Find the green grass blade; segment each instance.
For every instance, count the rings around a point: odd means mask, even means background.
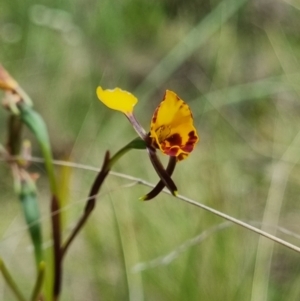
[[[149,98],[156,88],[167,80],[173,73],[189,56],[206,42],[213,34],[217,32],[226,21],[235,14],[238,10],[247,0],[224,0],[203,20],[188,33],[185,38],[178,43],[161,61],[149,74],[136,90],[134,94],[141,96],[145,99]]]

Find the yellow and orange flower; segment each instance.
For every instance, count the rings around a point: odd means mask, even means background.
[[[151,145],[156,148],[161,150],[165,154],[174,157],[179,161],[185,159],[194,148],[199,139],[197,132],[193,124],[193,117],[189,106],[172,91],[167,90],[163,100],[156,109],[152,117],[149,136],[151,141]],[[110,108],[116,110],[123,112],[129,119],[140,136],[145,140],[144,131],[133,116],[133,106],[137,103],[137,99],[130,93],[117,88],[110,90],[103,90],[100,86],[97,89],[97,95],[100,101]]]
[[[130,93],[117,88],[110,90],[103,90],[100,86],[97,89],[97,95],[100,101],[110,108],[121,112],[125,114],[138,134],[145,143],[150,159],[154,168],[161,179],[155,187],[148,194],[141,198],[143,200],[149,200],[153,198],[162,191],[165,185],[175,197],[177,194],[177,188],[171,177],[177,162],[186,158],[193,150],[199,139],[197,132],[193,124],[193,117],[189,106],[172,91],[167,90],[163,100],[156,109],[151,120],[150,131],[148,134],[134,117],[133,109],[138,100]],[[169,163],[165,170],[156,154],[155,149],[159,149],[165,154],[169,156]]]
[[[195,128],[193,125],[193,117],[189,106],[172,91],[167,90],[163,100],[155,111],[151,121],[150,136],[155,147],[160,149],[164,154],[177,157],[177,161],[185,159],[194,148],[199,139]]]

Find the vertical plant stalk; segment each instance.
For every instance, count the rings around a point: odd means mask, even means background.
[[[108,150],[105,155],[102,167],[100,171],[95,179],[90,191],[88,198],[83,215],[81,217],[77,223],[71,234],[64,245],[61,250],[61,260],[64,257],[72,242],[84,225],[93,210],[94,209],[97,195],[104,181],[110,170],[109,166],[110,160],[110,156]]]
[[[10,164],[13,174],[15,183],[15,187],[19,197],[22,207],[24,216],[28,227],[28,231],[30,235],[34,248],[35,258],[37,269],[38,270],[39,262],[43,260],[42,241],[42,237],[40,221],[40,217],[38,205],[36,195],[36,191],[34,181],[31,177],[29,173],[26,172],[21,162],[15,163],[11,162]],[[13,114],[9,116],[8,123],[8,131],[7,150],[10,156],[15,156],[20,154],[21,144],[22,125],[23,125],[22,121],[19,116]]]
[[[54,282],[58,283],[61,278],[60,259],[59,253],[60,243],[60,232],[61,234],[59,211],[60,213],[60,206],[58,198],[58,193],[52,161],[52,156],[49,138],[47,128],[45,123],[40,115],[32,109],[32,101],[25,92],[0,64],[0,88],[5,91],[5,99],[4,106],[14,115],[10,117],[9,124],[9,134],[7,147],[9,154],[14,156],[19,154],[21,141],[21,128],[23,123],[31,130],[38,142],[42,151],[49,180],[52,197],[51,209],[57,213],[52,218],[52,223],[54,246],[54,259],[55,265],[54,278]],[[40,226],[37,222],[39,214],[35,193],[34,184],[30,177],[23,168],[13,164],[18,171],[16,179],[19,184],[19,196],[22,203],[24,213],[26,220],[29,225],[29,230],[35,249],[35,255],[37,264],[38,274],[36,289],[33,293],[32,299],[36,299],[44,277],[44,262],[42,262],[42,243]]]
[[[51,207],[51,212],[52,228],[53,244],[54,266],[54,277],[53,290],[54,300],[58,300],[59,295],[61,290],[62,272],[61,257],[61,230],[60,232],[61,227],[60,218],[59,214],[60,208],[57,197],[54,195],[52,196]]]
[[[21,144],[22,124],[21,120],[20,120],[19,116],[14,115],[10,115],[8,121],[8,134],[7,149],[8,153],[12,156],[17,156],[20,152]]]
[[[40,115],[30,107],[23,103],[18,104],[18,108],[20,111],[22,121],[26,124],[27,127],[31,130],[38,142],[42,152],[45,161],[45,165],[46,169],[49,179],[50,187],[52,194],[56,196],[58,195],[58,191],[55,178],[54,168],[52,162],[53,161],[49,137],[46,125],[44,121]]]
[[[19,289],[16,284],[5,265],[2,259],[0,257],[0,270],[6,282],[11,289],[14,294],[19,301],[27,301],[25,297],[23,295]]]
[[[38,270],[38,273],[35,285],[31,296],[30,301],[38,301],[39,299],[39,297],[43,283],[45,274],[45,262],[41,261],[43,262],[40,262]]]
[[[100,171],[95,179],[90,191],[84,212],[77,224],[63,246],[61,252],[61,257],[64,257],[72,242],[86,222],[88,218],[93,210],[95,206],[96,200],[97,195],[106,177],[109,173],[113,165],[125,154],[132,149],[144,149],[147,147],[145,141],[139,138],[136,138],[130,142],[125,146],[121,149],[111,158],[108,150],[105,155],[101,170]]]
[[[60,210],[60,205],[53,164],[52,161],[53,161],[51,149],[50,142],[46,125],[42,117],[29,106],[25,103],[18,103],[18,108],[20,112],[21,119],[32,132],[37,140],[39,144],[45,161],[45,165],[47,173],[49,179],[50,187],[52,195],[51,202],[51,213],[53,244],[54,268],[53,291],[53,296],[54,300],[58,300],[61,288],[62,272],[60,248],[61,250],[61,233]]]
[[[21,189],[19,195],[20,200],[22,205],[23,211],[31,238],[34,248],[36,265],[37,267],[37,272],[39,269],[39,263],[43,260],[42,237],[40,221],[40,215],[33,180],[31,180],[29,175],[24,170],[21,173],[22,178],[21,181]]]
[[[11,162],[10,166],[12,170],[15,182],[15,187],[19,197],[22,206],[23,212],[26,222],[28,226],[28,230],[34,247],[36,266],[37,264],[37,269],[40,262],[43,258],[42,245],[42,238],[40,222],[39,223],[40,217],[39,210],[36,195],[36,191],[34,183],[29,174],[25,170],[21,164]],[[15,115],[10,115],[8,121],[8,131],[7,150],[10,156],[16,156],[20,153],[21,145],[22,121],[19,116]]]

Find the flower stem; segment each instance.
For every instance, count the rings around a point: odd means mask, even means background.
[[[139,136],[145,141],[146,141],[148,136],[146,131],[145,130],[140,124],[132,113],[128,114],[126,114],[126,116]]]
[[[38,273],[35,286],[34,287],[30,301],[37,301],[39,296],[44,279],[45,271],[45,262],[41,261],[38,268]]]
[[[23,295],[20,291],[12,277],[9,272],[4,263],[2,259],[0,257],[0,270],[4,278],[8,285],[11,289],[15,295],[18,300],[21,301],[27,301]]]
[[[111,169],[114,164],[124,155],[129,151],[133,149],[145,149],[146,147],[146,142],[140,138],[138,137],[136,138],[130,142],[116,153],[110,160],[108,164],[108,168]]]
[[[70,235],[61,249],[61,261],[64,256],[70,245],[81,229],[83,227],[94,208],[96,203],[96,198],[99,191],[106,177],[109,173],[113,165],[125,154],[132,149],[145,149],[146,147],[145,141],[137,137],[121,149],[111,158],[108,151],[107,151],[100,171],[95,179],[90,191],[84,212],[77,224]]]
[[[163,189],[165,186],[164,182],[161,179],[156,186],[147,194],[144,196],[140,198],[140,200],[145,201],[151,200],[152,199],[158,195]],[[169,159],[168,165],[166,169],[166,171],[170,177],[172,175],[175,169],[176,163],[176,157],[174,157],[170,156]]]
[[[162,164],[156,154],[152,149],[148,148],[147,149],[149,156],[150,159],[155,170],[164,184],[169,190],[173,196],[176,196],[178,192],[175,184],[168,173],[164,168]]]
[[[52,228],[53,244],[54,266],[54,275],[53,292],[53,296],[57,301],[61,290],[62,272],[61,246],[61,231],[60,214],[59,216],[60,209],[58,200],[56,196],[52,194],[51,207],[51,216],[52,222],[51,224]]]
[[[109,172],[109,168],[108,165],[110,161],[109,152],[107,151],[105,155],[105,156],[102,167],[100,171],[95,179],[90,191],[88,199],[83,214],[77,223],[77,224],[61,249],[61,262],[66,253],[74,239],[82,228],[93,210],[95,206],[96,201],[96,197],[100,188],[101,188],[102,184]]]

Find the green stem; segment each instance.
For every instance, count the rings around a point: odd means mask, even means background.
[[[37,278],[36,281],[31,297],[30,301],[37,301],[41,290],[44,279],[45,271],[45,262],[41,261],[39,265]]]
[[[111,169],[114,164],[124,155],[129,151],[132,149],[145,149],[146,147],[146,142],[138,137],[137,137],[126,145],[115,154],[110,160],[107,167],[109,168],[107,169]]]
[[[12,277],[9,272],[4,263],[2,259],[0,257],[0,269],[3,276],[8,285],[11,289],[15,295],[18,300],[21,301],[27,301],[20,291]]]

